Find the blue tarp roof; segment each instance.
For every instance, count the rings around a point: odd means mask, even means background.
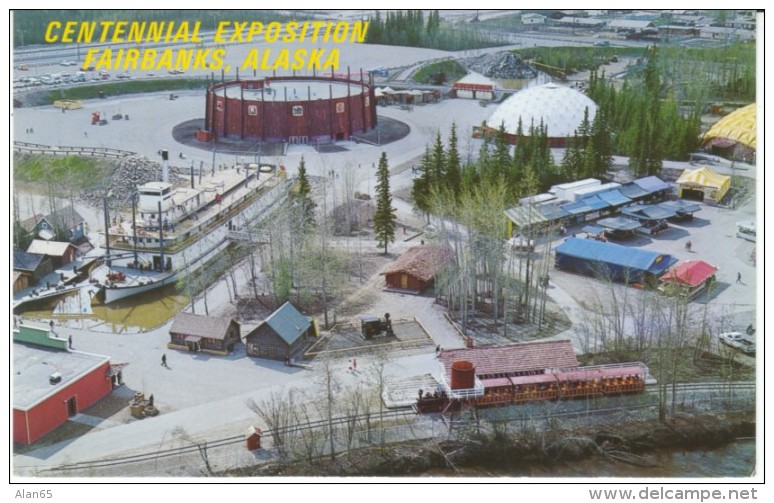
[[[560,208],[570,214],[575,215],[583,214],[588,213],[594,210],[589,206],[582,200],[572,203],[568,203],[561,206]]]
[[[265,322],[289,345],[294,343],[309,327],[311,322],[309,318],[301,314],[290,302],[286,302],[269,317]]]
[[[582,239],[569,237],[556,248],[556,253],[578,258],[612,264],[632,269],[660,275],[676,263],[677,259],[670,255],[606,242],[602,242],[590,239]]]
[[[641,224],[634,220],[628,218],[620,217],[614,217],[602,219],[597,222],[600,226],[610,229],[622,231],[626,231],[635,230],[641,226]]]
[[[596,194],[596,196],[607,203],[611,206],[617,206],[630,203],[631,199],[625,196],[621,193],[619,189],[614,189],[607,191]]]
[[[593,225],[585,225],[580,231],[585,232],[591,234],[600,234],[604,232],[604,229],[601,227]]]
[[[673,211],[679,213],[693,213],[702,209],[700,204],[679,199],[674,201],[666,201],[657,205],[668,210]]]
[[[641,206],[641,213],[647,216],[648,218],[661,220],[675,216],[675,211],[656,205],[651,206]]]
[[[544,205],[536,206],[536,208],[546,219],[550,220],[554,220],[566,217],[570,214],[558,206],[554,204],[548,204]]]
[[[618,189],[623,195],[632,199],[636,199],[644,197],[650,193],[643,189],[633,182],[630,182],[619,187]]]
[[[604,209],[611,206],[606,202],[601,199],[596,195],[586,197],[581,200],[584,204],[596,211]]]
[[[650,176],[635,180],[634,179],[634,183],[647,192],[652,193],[667,190],[671,190],[671,186],[659,178],[655,176]]]
[[[621,209],[621,213],[637,219],[650,220],[662,220],[673,217],[675,216],[675,212],[666,208],[663,208],[657,205],[643,205],[631,207]]]

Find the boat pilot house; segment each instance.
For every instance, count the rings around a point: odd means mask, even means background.
[[[314,337],[315,331],[312,319],[301,314],[290,302],[287,302],[274,312],[260,325],[246,336],[246,352],[249,356],[279,360],[289,359],[298,355],[303,351],[310,339]]]
[[[170,349],[180,349],[195,352],[206,352],[224,356],[233,351],[236,343],[240,341],[240,324],[230,318],[212,317],[180,312],[176,317],[170,329],[170,342],[166,345]]]

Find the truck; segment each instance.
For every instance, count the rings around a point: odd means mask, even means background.
[[[735,349],[739,350],[745,354],[754,354],[756,351],[756,345],[749,337],[739,332],[727,332],[719,335],[719,341],[724,344]]]

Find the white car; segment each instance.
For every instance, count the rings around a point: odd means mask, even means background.
[[[73,66],[77,65],[77,62],[72,60],[63,60],[58,63],[62,66]]]
[[[727,332],[719,335],[720,342],[728,346],[741,351],[746,354],[754,354],[756,351],[755,343],[746,335],[739,332]]]

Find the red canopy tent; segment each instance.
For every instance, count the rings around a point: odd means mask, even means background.
[[[718,268],[698,259],[697,261],[686,261],[681,263],[660,277],[662,282],[685,286],[690,288],[694,288],[701,285],[718,271]]]

